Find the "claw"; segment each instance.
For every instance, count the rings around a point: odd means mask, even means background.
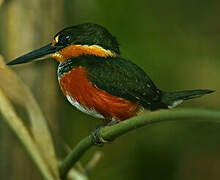
[[[110,126],[116,124],[120,122],[120,120],[112,119],[110,120],[112,121],[105,121],[105,123],[100,125],[97,127],[92,131],[91,130],[92,141],[94,145],[101,147],[105,144],[103,143],[108,143],[109,141],[104,139],[101,137],[100,137],[99,133],[100,129],[106,126]]]
[[[105,143],[109,142],[105,140],[101,137],[100,138],[99,132],[101,128],[105,126],[104,124],[103,124],[99,126],[94,129],[91,133],[92,139],[92,143],[97,146],[102,147],[104,144]]]

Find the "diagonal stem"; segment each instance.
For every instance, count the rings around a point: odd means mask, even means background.
[[[31,136],[31,135],[24,125],[23,122],[16,113],[12,105],[1,89],[0,90],[0,112],[4,118],[5,121],[13,132],[15,133],[17,137],[23,145],[25,149],[28,153],[32,159],[35,163],[35,164],[42,176],[45,180],[53,180],[55,179],[52,174],[49,168],[42,157],[35,142]]]
[[[218,111],[199,109],[175,109],[173,110],[161,110],[152,112],[148,112],[141,114],[140,115],[121,122],[117,124],[111,126],[107,126],[101,129],[99,133],[100,139],[103,139],[108,141],[112,141],[118,137],[132,130],[148,125],[156,123],[172,121],[183,120],[191,120],[209,121],[219,123],[220,121],[220,112]],[[82,140],[75,146],[71,152],[63,161],[60,165],[60,170],[61,178],[65,178],[68,172],[81,157],[87,150],[93,146],[92,139],[91,135]]]

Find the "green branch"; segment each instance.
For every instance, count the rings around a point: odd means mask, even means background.
[[[141,114],[140,115],[119,123],[111,126],[107,126],[100,129],[99,134],[100,139],[106,140],[108,141],[112,141],[118,137],[132,130],[148,125],[161,122],[165,122],[179,120],[203,120],[215,122],[220,122],[220,112],[216,111],[196,109],[175,109],[173,110],[161,110],[152,112],[148,112]],[[65,178],[67,173],[88,149],[93,146],[92,139],[91,135],[90,135],[79,142],[74,148],[71,152],[64,160],[61,164],[60,167],[60,171],[61,177]]]

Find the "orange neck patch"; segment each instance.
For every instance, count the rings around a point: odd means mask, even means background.
[[[51,57],[56,59],[60,63],[65,61],[71,58],[77,57],[83,55],[93,55],[101,57],[113,57],[117,56],[117,54],[109,50],[105,50],[105,49],[97,45],[87,46],[89,45],[71,45],[51,55]]]

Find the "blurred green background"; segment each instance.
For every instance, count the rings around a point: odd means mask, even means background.
[[[35,48],[39,47],[51,41],[54,34],[65,27],[85,22],[93,22],[104,26],[117,37],[121,47],[122,56],[133,61],[144,69],[160,89],[166,90],[177,90],[203,88],[217,90],[216,94],[208,95],[202,98],[185,102],[181,107],[203,108],[219,110],[220,69],[220,53],[219,49],[220,35],[219,9],[220,1],[210,0],[156,0],[117,0],[113,1],[93,0],[36,0],[0,0],[0,53],[8,61]],[[187,122],[162,123],[142,128],[129,133],[118,139],[113,143],[102,148],[93,148],[81,158],[82,165],[86,164],[96,150],[103,151],[104,156],[90,174],[91,180],[131,180],[136,179],[159,180],[220,180],[220,125],[208,122]],[[57,153],[61,159],[65,156],[63,145],[64,142],[73,147],[101,122],[78,111],[69,104],[61,92],[57,80],[56,71],[57,63],[51,59],[21,66],[12,67],[32,90],[49,122],[56,146]],[[15,180],[41,179],[39,173],[17,139],[4,123],[0,123],[0,179]],[[22,111],[17,108],[22,116]]]

